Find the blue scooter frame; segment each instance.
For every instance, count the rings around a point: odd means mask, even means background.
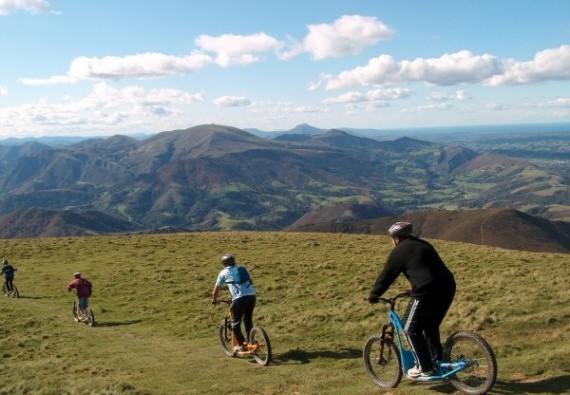
[[[434,366],[434,374],[424,377],[414,378],[407,376],[410,380],[427,382],[449,380],[457,389],[466,394],[473,395],[485,394],[492,388],[496,380],[497,368],[496,358],[489,344],[478,334],[466,331],[453,333],[447,340],[444,347],[443,361],[435,361]],[[410,345],[409,340],[405,333],[402,322],[395,310],[396,300],[403,297],[409,297],[409,293],[405,292],[399,294],[392,298],[382,298],[378,300],[390,305],[389,315],[389,323],[383,325],[380,335],[371,336],[365,344],[363,354],[365,366],[368,373],[377,385],[384,388],[395,388],[401,380],[404,372],[417,365],[417,358]]]

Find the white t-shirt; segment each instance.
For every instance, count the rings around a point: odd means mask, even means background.
[[[237,264],[232,266],[227,266],[219,273],[216,282],[216,286],[220,287],[224,284],[226,284],[229,290],[233,301],[243,296],[255,295],[255,289],[251,281],[239,283],[240,278]]]

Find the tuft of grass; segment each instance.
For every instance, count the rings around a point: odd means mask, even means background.
[[[0,394],[206,394],[225,392],[236,394],[403,394],[458,393],[449,383],[417,384],[404,380],[397,389],[383,392],[372,383],[364,369],[361,356],[364,341],[379,330],[387,315],[385,306],[370,306],[364,301],[392,246],[386,236],[264,232],[206,232],[198,233],[0,240],[1,253],[18,268],[15,282],[21,292],[21,299],[1,298],[0,370],[5,375],[0,384]],[[431,240],[456,276],[459,291],[442,328],[442,338],[457,330],[474,330],[485,336],[496,352],[499,368],[495,394],[550,394],[567,392],[570,369],[570,293],[568,255],[522,252],[459,243]],[[251,271],[258,293],[255,323],[266,328],[274,348],[274,363],[264,369],[250,360],[224,357],[218,344],[217,331],[225,310],[210,305],[210,292],[220,267],[219,256],[230,251]],[[78,270],[95,283],[91,303],[98,324],[93,328],[73,322],[71,314],[73,296],[64,290],[73,273]],[[402,277],[387,294],[395,293],[408,285]]]

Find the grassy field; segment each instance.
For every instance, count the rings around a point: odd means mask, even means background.
[[[21,299],[0,299],[0,394],[353,394],[458,394],[449,383],[422,384],[403,381],[397,389],[385,392],[375,386],[364,371],[361,354],[365,340],[378,331],[387,314],[384,306],[368,306],[364,300],[392,245],[385,236],[293,233],[222,232],[48,239],[20,239],[0,240],[0,252],[18,268],[15,281],[21,292]],[[457,329],[474,330],[482,334],[494,348],[500,368],[493,394],[561,394],[570,393],[570,255],[521,252],[450,242],[432,241],[457,277],[458,293],[442,329],[443,338]],[[259,294],[255,322],[266,329],[273,343],[274,363],[264,368],[249,360],[224,357],[218,344],[217,329],[225,310],[210,304],[210,292],[220,267],[219,256],[230,251],[250,270]],[[77,269],[94,282],[94,294],[90,302],[99,325],[91,327],[73,322],[71,311],[74,296],[64,289]],[[405,285],[402,279],[387,294],[401,290]]]

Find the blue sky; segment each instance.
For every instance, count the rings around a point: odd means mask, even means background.
[[[271,131],[286,130],[304,122],[320,128],[348,127],[382,129],[471,125],[570,122],[570,0],[467,0],[395,1],[373,0],[205,1],[181,0],[0,0],[0,137],[89,136],[159,132],[212,123]]]

